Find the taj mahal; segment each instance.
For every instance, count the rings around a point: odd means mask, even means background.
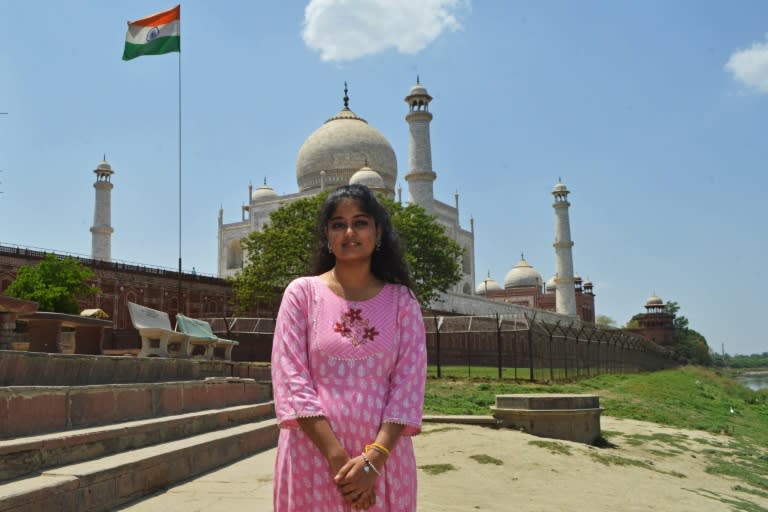
[[[520,260],[505,276],[503,288],[489,276],[478,282],[475,268],[474,219],[470,219],[469,230],[460,224],[458,193],[452,205],[434,198],[433,187],[438,175],[432,167],[430,128],[433,115],[429,108],[432,98],[418,79],[404,99],[407,106],[405,117],[409,132],[408,167],[404,177],[408,187],[408,202],[419,205],[445,228],[447,234],[464,249],[461,265],[462,277],[452,290],[442,295],[433,307],[437,310],[461,314],[502,314],[522,308],[552,311],[591,322],[595,320],[593,284],[574,275],[567,198],[569,191],[564,184],[558,182],[553,189],[555,217],[555,242],[556,268],[552,277],[545,283],[541,275],[521,256]],[[396,188],[398,173],[395,151],[385,137],[365,120],[349,108],[348,90],[345,83],[343,109],[327,120],[306,139],[298,151],[296,169],[298,192],[281,196],[265,181],[257,189],[249,185],[249,203],[242,206],[240,222],[224,223],[224,210],[220,208],[218,216],[218,276],[223,277],[234,276],[248,260],[241,243],[251,232],[260,230],[269,220],[270,213],[287,203],[347,184],[363,184],[380,194],[402,202],[402,188]]]

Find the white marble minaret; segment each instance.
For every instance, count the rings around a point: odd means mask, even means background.
[[[111,176],[114,172],[106,161],[104,156],[104,159],[94,171],[97,177],[94,184],[95,192],[95,199],[94,222],[90,230],[92,234],[92,251],[91,258],[95,260],[111,261],[111,236],[114,230],[111,226],[111,192],[113,185],[111,182]]]
[[[433,186],[436,176],[432,169],[431,145],[430,136],[430,123],[433,117],[428,108],[429,103],[432,99],[425,88],[421,85],[417,76],[417,84],[413,86],[405,100],[409,106],[409,112],[405,118],[409,125],[409,167],[404,179],[408,182],[409,192],[409,202],[417,204],[423,208],[429,213],[434,213],[433,197]]]
[[[553,207],[555,211],[555,240],[554,245],[556,253],[556,272],[555,276],[556,290],[556,312],[562,314],[573,316],[577,316],[573,266],[572,248],[574,244],[571,239],[569,215],[568,209],[570,205],[567,199],[569,192],[564,183],[558,182],[552,192],[554,199]]]

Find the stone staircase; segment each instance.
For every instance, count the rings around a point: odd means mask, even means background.
[[[108,511],[218,467],[275,446],[278,433],[269,383],[241,377],[209,377],[200,380],[146,383],[105,383],[82,386],[9,386],[0,388],[0,512],[60,511],[65,512]]]

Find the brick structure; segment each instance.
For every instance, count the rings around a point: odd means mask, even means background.
[[[646,313],[637,315],[633,318],[638,322],[638,327],[629,330],[642,336],[649,340],[666,347],[673,347],[675,343],[674,315],[666,311],[665,305],[662,299],[654,294],[648,298],[645,305]]]
[[[95,276],[91,283],[101,291],[95,296],[80,302],[80,309],[99,308],[107,313],[116,330],[132,328],[127,308],[129,301],[167,312],[173,319],[179,310],[179,272],[153,267],[73,257],[91,270]],[[228,282],[219,278],[191,273],[181,273],[181,302],[187,315],[195,318],[228,316],[232,314],[233,292]],[[37,265],[47,252],[14,246],[0,246],[0,295],[13,282],[20,267]],[[252,316],[258,316],[256,311]]]

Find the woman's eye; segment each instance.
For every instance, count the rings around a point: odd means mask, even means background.
[[[337,222],[335,222],[331,224],[331,229],[336,230],[346,230],[346,225],[343,223]]]
[[[368,221],[366,220],[356,220],[354,224],[356,228],[360,228],[367,227],[368,225]]]

